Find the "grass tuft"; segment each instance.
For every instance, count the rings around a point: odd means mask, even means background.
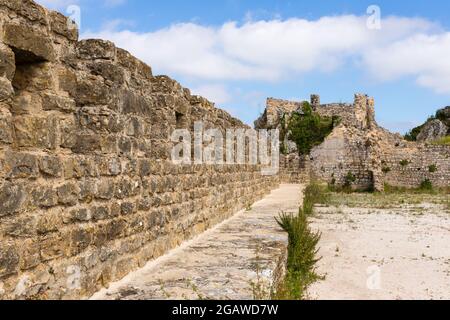
[[[327,196],[323,187],[315,183],[311,183],[306,189],[302,208],[300,208],[297,215],[291,214],[283,213],[276,219],[281,228],[288,233],[289,242],[288,247],[287,272],[286,276],[273,295],[275,300],[301,300],[306,299],[308,287],[318,280],[323,279],[317,274],[315,266],[319,260],[317,246],[320,240],[321,236],[320,232],[313,232],[309,226],[308,217],[313,213],[315,204],[326,200]]]

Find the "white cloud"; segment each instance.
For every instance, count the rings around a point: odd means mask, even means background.
[[[52,9],[64,9],[71,5],[78,4],[79,2],[79,0],[34,0],[38,3],[45,7]]]
[[[83,38],[103,38],[111,40],[151,65],[158,72],[204,80],[253,80],[276,81],[285,77],[292,77],[309,72],[334,72],[347,65],[355,65],[365,70],[373,77],[382,81],[395,79],[406,76],[414,77],[418,84],[432,89],[438,92],[450,93],[450,33],[445,33],[432,23],[424,19],[392,17],[383,20],[381,30],[369,30],[366,26],[366,17],[346,15],[342,16],[325,17],[314,21],[302,19],[255,21],[250,20],[243,24],[229,22],[217,27],[204,26],[194,23],[182,23],[152,32],[142,33],[125,30],[117,31],[106,29],[99,32],[89,32],[82,35]]]
[[[229,92],[229,90],[226,86],[218,84],[205,84],[194,88],[191,90],[192,94],[199,95],[204,97],[211,101],[215,102],[217,104],[223,104],[228,102],[231,100],[231,96]]]

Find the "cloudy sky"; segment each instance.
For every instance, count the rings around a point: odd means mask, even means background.
[[[423,121],[437,109],[450,104],[450,21],[448,17],[450,1],[338,1],[224,0],[220,1],[200,0],[95,0],[38,0],[43,4],[79,19],[81,27],[81,38],[100,38],[112,40],[152,66],[154,74],[166,74],[174,78],[197,94],[201,94],[249,124],[263,111],[266,97],[302,100],[308,98],[311,93],[320,93],[323,102],[351,102],[355,92],[363,92],[375,97],[378,121],[387,128],[403,133]]]

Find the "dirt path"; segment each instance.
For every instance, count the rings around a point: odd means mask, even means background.
[[[422,205],[422,209],[416,207],[397,209],[319,208],[317,217],[312,220],[312,226],[323,232],[320,254],[323,258],[319,265],[319,272],[326,275],[326,280],[315,284],[310,290],[311,299],[450,299],[450,215],[437,205]]]

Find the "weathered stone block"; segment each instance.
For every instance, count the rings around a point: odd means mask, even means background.
[[[39,218],[37,224],[37,231],[39,235],[46,235],[50,233],[56,232],[58,231],[62,221],[61,213],[60,212],[55,210],[56,211],[45,211],[40,213]]]
[[[63,255],[64,245],[64,241],[59,234],[51,234],[53,235],[48,235],[40,239],[39,244],[40,242],[40,253],[41,257],[44,262],[53,260],[59,258]]]
[[[8,178],[13,179],[27,178],[31,178],[35,179],[39,176],[38,161],[38,157],[34,155],[25,153],[13,152],[7,152],[5,156],[6,164],[6,173]]]
[[[20,212],[24,209],[24,205],[27,199],[27,195],[22,185],[15,183],[5,182],[0,188],[0,217],[14,214]]]
[[[34,188],[31,192],[31,196],[33,200],[34,207],[50,208],[56,206],[58,203],[58,196],[56,190],[55,190],[50,186],[39,186],[39,185],[34,187]]]
[[[101,138],[99,135],[89,134],[79,134],[76,138],[75,145],[71,148],[74,153],[84,154],[85,153],[89,153],[97,151],[101,151]]]
[[[79,186],[80,191],[79,196],[79,200],[83,202],[91,202],[94,198],[96,193],[97,193],[95,180],[91,179],[80,181]]]
[[[63,221],[65,224],[81,222],[81,223],[90,221],[92,217],[91,211],[89,209],[85,208],[80,208],[72,210],[71,210],[67,213],[65,213],[63,217]]]
[[[103,40],[93,39],[89,39],[87,40],[83,40],[77,43],[77,47],[78,57],[81,59],[91,60],[94,59],[100,59],[113,60],[116,55],[116,47],[112,42]]]
[[[45,11],[44,8],[37,4],[33,1],[29,0],[0,0],[0,5],[5,6],[13,11],[29,20],[34,22],[38,22],[42,24],[46,23]]]
[[[48,176],[53,177],[61,177],[62,173],[62,168],[63,168],[61,159],[59,157],[51,156],[42,156],[39,162],[39,167],[42,173]]]
[[[0,77],[0,102],[10,99],[14,94],[14,90],[12,85],[11,82],[7,79],[3,77]]]
[[[31,116],[22,116],[20,117],[16,117],[14,121],[14,125],[16,136],[16,142],[19,147],[34,147],[54,150],[57,145],[58,127],[55,117],[44,118]]]
[[[82,252],[87,248],[88,248],[91,243],[92,239],[92,236],[94,232],[94,228],[91,226],[87,226],[85,227],[80,227],[74,230],[70,233],[69,244],[69,255],[72,256],[77,255]]]
[[[112,180],[106,179],[102,179],[97,183],[97,187],[96,198],[103,200],[109,200],[113,198],[115,194],[115,188],[114,181]]]
[[[55,110],[67,113],[73,113],[76,109],[76,104],[74,100],[72,99],[56,95],[50,94],[44,94],[42,98],[42,104],[43,110]]]
[[[19,263],[19,255],[17,251],[17,247],[13,244],[7,243],[2,243],[2,246],[0,246],[0,278],[10,275],[18,271]]]
[[[3,27],[3,42],[17,50],[20,50],[26,52],[21,54],[24,60],[23,62],[44,60],[47,61],[54,61],[56,57],[56,54],[52,45],[51,38],[40,30],[34,30],[30,33],[30,26],[8,22]],[[17,53],[16,58],[17,60]]]
[[[124,70],[113,63],[109,61],[96,61],[87,64],[87,68],[91,71],[92,74],[102,76],[106,80],[112,81],[116,85],[118,86],[124,83],[125,77]]]
[[[83,105],[106,105],[110,103],[112,93],[110,88],[105,85],[103,81],[95,77],[92,77],[88,79],[80,79],[77,84],[75,97],[78,104]]]
[[[97,206],[92,209],[92,216],[93,220],[98,221],[104,220],[108,218],[109,216],[109,208],[106,206]]]
[[[35,215],[20,215],[17,217],[13,216],[6,218],[8,219],[3,219],[0,228],[0,234],[6,236],[17,238],[30,238],[36,235],[37,219]]]
[[[118,103],[120,111],[126,114],[135,114],[144,116],[148,116],[151,114],[152,104],[150,100],[145,98],[144,97],[133,92],[128,90],[123,90],[119,94],[119,101]]]
[[[15,115],[37,114],[42,111],[42,101],[40,97],[37,93],[24,92],[20,92],[19,94],[15,96],[12,105],[11,112]]]
[[[14,52],[7,46],[2,43],[0,43],[0,77],[4,77],[10,81],[13,79],[16,67],[15,66],[15,59]]]
[[[121,205],[121,214],[124,215],[130,215],[134,213],[136,209],[136,207],[134,203],[128,202],[123,202]]]
[[[106,228],[107,236],[108,240],[114,240],[121,237],[126,228],[126,221],[121,219],[117,220],[110,221],[106,226]]]
[[[78,41],[78,29],[75,23],[68,18],[61,14],[55,11],[49,11],[50,24],[51,30],[56,33],[66,38],[71,41]]]
[[[76,204],[77,204],[78,200],[79,189],[77,185],[73,183],[67,183],[57,188],[58,199],[58,203],[59,203],[63,205],[72,206]]]
[[[151,67],[146,64],[133,56],[125,50],[117,48],[117,57],[118,63],[133,74],[137,74],[146,79],[152,79],[152,71]]]
[[[40,252],[40,246],[38,242],[34,240],[29,239],[22,242],[19,251],[20,260],[19,265],[20,270],[27,270],[35,267],[39,265],[41,261]]]
[[[13,129],[12,122],[12,117],[10,116],[2,116],[0,113],[0,144],[10,144],[13,142],[12,127]]]

